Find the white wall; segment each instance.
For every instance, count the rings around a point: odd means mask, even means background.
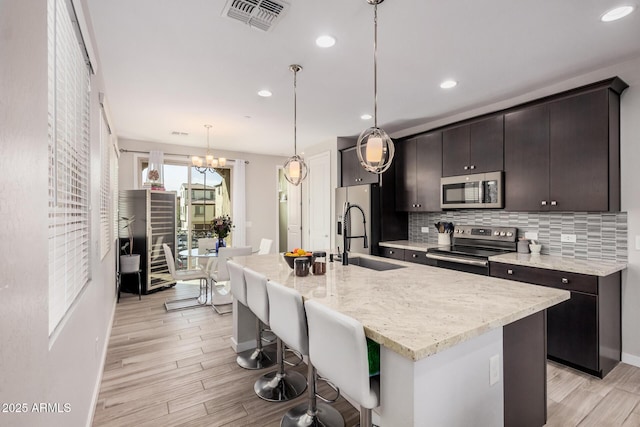
[[[254,250],[258,249],[261,238],[268,238],[277,241],[278,228],[278,222],[276,206],[277,202],[277,165],[282,165],[286,161],[286,157],[227,151],[215,149],[216,157],[223,157],[231,159],[242,159],[250,162],[246,166],[246,221],[251,224],[247,228],[247,244],[252,246]],[[205,156],[206,149],[170,144],[166,144],[120,138],[118,142],[121,149],[149,152],[151,149],[185,156],[196,155]],[[134,153],[122,152],[119,163],[119,190],[132,189],[134,184]],[[271,251],[276,251],[274,243]]]
[[[113,249],[103,260],[99,259],[99,208],[91,211],[91,281],[78,297],[51,339],[48,335],[48,183],[47,106],[47,1],[3,0],[0,16],[0,189],[0,248],[2,255],[0,262],[0,397],[0,403],[27,403],[30,410],[33,403],[70,404],[70,413],[54,413],[0,414],[0,425],[43,426],[61,425],[70,426],[87,425],[93,412],[93,399],[100,381],[105,350],[115,303],[115,274]],[[100,75],[92,77],[91,112],[91,206],[99,206],[100,160],[98,91],[103,90]]]
[[[621,164],[622,186],[622,210],[627,211],[628,221],[628,268],[623,273],[622,305],[623,325],[622,337],[623,349],[623,361],[640,367],[640,337],[637,326],[640,322],[640,248],[636,246],[636,240],[640,234],[640,167],[640,115],[640,58],[621,67],[619,74],[630,86],[622,96],[621,105]]]

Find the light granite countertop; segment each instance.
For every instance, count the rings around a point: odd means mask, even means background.
[[[545,287],[383,258],[363,255],[357,255],[404,267],[385,271],[376,271],[354,265],[344,266],[337,262],[328,262],[326,275],[295,276],[280,254],[234,257],[234,261],[263,274],[269,279],[298,290],[304,298],[316,300],[361,322],[368,337],[395,352],[414,361],[427,357],[465,341],[545,309],[569,298],[569,292]]]
[[[488,261],[517,265],[547,269],[577,273],[604,277],[627,268],[627,264],[621,263],[602,261],[585,260],[546,255],[538,255],[514,253],[491,256]]]
[[[406,240],[397,240],[395,241],[387,241],[379,242],[379,246],[395,248],[400,249],[405,249],[419,251],[426,251],[430,248],[438,247],[438,244],[424,243]]]

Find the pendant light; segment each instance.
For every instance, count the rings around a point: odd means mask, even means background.
[[[289,66],[289,70],[294,73],[294,132],[294,155],[287,160],[284,165],[284,175],[287,181],[296,186],[300,184],[306,177],[308,172],[308,168],[302,157],[297,155],[297,99],[296,95],[297,89],[297,73],[302,70],[302,66],[295,64]]]
[[[364,169],[372,173],[381,174],[387,170],[390,166],[394,156],[395,150],[393,142],[386,132],[382,129],[378,127],[377,116],[377,5],[385,0],[365,0],[374,6],[374,126],[363,131],[360,135],[357,142],[357,154],[360,162]]]

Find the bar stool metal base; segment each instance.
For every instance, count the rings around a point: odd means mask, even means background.
[[[315,415],[311,415],[308,413],[309,407],[306,403],[297,406],[288,411],[281,420],[281,427],[336,427],[344,427],[345,425],[344,419],[338,410],[329,405],[319,402],[317,405],[317,411]]]
[[[239,353],[236,360],[239,366],[245,369],[253,370],[257,370],[270,367],[275,365],[277,361],[277,351],[271,346],[266,346],[259,349],[252,349]]]
[[[267,373],[259,378],[254,385],[254,390],[258,397],[268,401],[277,402],[282,402],[291,400],[303,394],[307,387],[307,381],[305,376],[295,371],[288,370],[283,375],[277,371]]]

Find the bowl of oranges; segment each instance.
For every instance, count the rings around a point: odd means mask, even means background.
[[[294,261],[296,258],[305,257],[309,258],[311,263],[313,263],[313,259],[312,252],[305,250],[301,248],[295,248],[290,252],[286,252],[282,254],[285,261],[286,261],[290,268],[294,269]]]

